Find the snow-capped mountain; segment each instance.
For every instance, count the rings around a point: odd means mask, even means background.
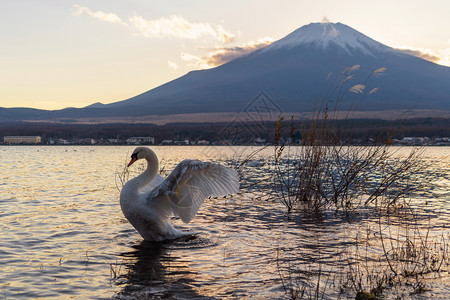
[[[336,75],[346,68],[356,65],[360,66],[359,71],[354,73],[352,83],[356,84],[364,82],[375,69],[387,68],[384,76],[373,78],[367,84],[367,90],[378,87],[378,91],[365,99],[357,109],[362,110],[386,110],[437,109],[450,110],[450,68],[433,63],[407,54],[382,44],[343,24],[337,23],[312,23],[296,30],[285,37],[261,49],[212,69],[191,72],[179,78],[127,100],[105,105],[95,104],[82,109],[69,109],[57,111],[0,110],[0,118],[9,118],[36,119],[38,115],[47,118],[68,118],[104,116],[129,116],[167,114],[224,112],[240,112],[263,91],[283,110],[289,112],[299,112],[312,111],[315,103],[319,101],[331,84],[327,78],[330,73]]]
[[[173,113],[175,107],[182,112],[219,112],[240,111],[262,91],[266,91],[279,106],[286,111],[311,111],[330,85],[326,78],[331,73],[336,75],[346,68],[356,65],[360,65],[360,70],[354,74],[353,83],[363,83],[373,71],[383,67],[387,69],[385,75],[369,81],[368,88],[380,87],[379,91],[366,99],[359,109],[366,110],[401,109],[450,109],[450,68],[438,65],[414,56],[408,55],[382,44],[343,24],[337,23],[313,23],[302,27],[283,38],[259,50],[212,69],[191,72],[173,81],[130,99],[109,105],[109,107],[131,110],[133,106],[142,111],[164,114]]]
[[[339,47],[345,50],[350,54],[354,51],[362,51],[363,53],[372,55],[376,52],[388,51],[392,49],[370,38],[346,25],[339,23],[311,23],[300,28],[278,41],[266,47],[263,52],[273,50],[279,48],[286,48],[290,49],[303,46],[312,45],[318,49],[325,49],[331,45]]]

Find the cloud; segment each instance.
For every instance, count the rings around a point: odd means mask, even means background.
[[[183,51],[180,56],[182,60],[188,62],[188,65],[194,67],[202,69],[206,69],[212,67],[208,65],[204,59],[204,58],[188,53],[184,53]]]
[[[75,8],[74,15],[78,16],[85,14],[102,21],[112,23],[118,23],[133,29],[139,35],[149,38],[153,38],[172,37],[184,39],[198,39],[204,37],[211,37],[218,41],[226,43],[233,42],[235,38],[235,35],[224,29],[221,25],[215,26],[208,23],[196,23],[190,22],[180,16],[172,15],[167,18],[163,18],[152,20],[147,19],[141,16],[130,16],[126,22],[121,20],[116,14],[99,11],[93,12],[89,8],[77,5],[73,5],[73,8]]]
[[[170,68],[174,69],[174,70],[178,68],[178,65],[175,63],[171,61],[168,61],[168,64]]]
[[[116,14],[112,13],[107,13],[99,11],[95,12],[91,11],[89,8],[74,4],[73,8],[77,9],[72,13],[76,16],[80,16],[84,13],[94,18],[105,22],[112,23],[116,23],[124,25],[126,25]]]
[[[397,49],[404,53],[414,56],[419,57],[426,60],[437,63],[441,58],[435,54],[434,53],[433,51],[426,49],[417,49],[419,48],[414,49],[411,47],[404,47],[407,49]]]
[[[250,53],[261,48],[270,44],[274,41],[271,37],[266,37],[255,41],[251,41],[242,46],[232,47],[217,47],[212,50],[208,55],[201,57],[186,53],[182,53],[181,58],[186,61],[190,63],[191,66],[193,66],[204,69],[214,67],[225,63],[232,60]]]
[[[324,16],[321,21],[321,23],[330,23],[330,20],[325,16]]]
[[[441,65],[450,66],[450,48],[440,48],[432,50],[428,49],[420,48],[406,46],[404,47],[400,47],[398,50],[404,53],[422,58],[424,59]]]
[[[441,54],[441,58],[439,62],[439,64],[445,65],[446,66],[450,66],[450,48],[447,48],[439,51]]]
[[[220,37],[222,37],[222,38],[225,43],[229,43],[234,42],[236,36],[227,31],[220,25],[218,26],[217,27],[217,32]]]
[[[232,42],[234,39],[234,35],[224,30],[222,26],[218,26],[215,28],[208,23],[192,23],[179,16],[172,15],[168,18],[162,18],[155,20],[148,20],[140,16],[134,16],[129,18],[129,24],[140,34],[146,37],[151,38],[168,36],[173,37],[187,39],[196,39],[207,36],[213,37],[215,39],[222,42]]]

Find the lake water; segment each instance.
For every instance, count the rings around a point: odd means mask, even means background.
[[[117,179],[134,147],[122,146],[0,146],[0,299],[32,298],[53,299],[70,298],[93,299],[212,298],[244,298],[271,299],[288,297],[285,292],[285,286],[303,287],[306,296],[312,295],[318,285],[324,299],[335,299],[345,283],[338,275],[350,263],[369,255],[374,265],[381,256],[379,243],[369,243],[376,236],[378,225],[393,231],[399,228],[394,221],[375,220],[370,209],[362,209],[350,217],[326,211],[319,215],[295,213],[286,216],[286,209],[278,203],[258,197],[267,192],[267,186],[258,184],[259,180],[270,177],[267,164],[260,166],[246,166],[241,168],[242,193],[226,198],[208,199],[190,224],[172,221],[185,231],[190,231],[197,234],[177,240],[160,243],[146,243],[122,215],[119,203],[120,184]],[[422,276],[428,290],[417,295],[401,289],[386,295],[423,298],[447,299],[450,292],[450,278],[448,274],[448,247],[450,212],[450,148],[428,147],[422,157],[426,164],[421,175],[428,184],[413,200],[418,226],[391,234],[402,236],[405,232],[416,238],[424,237],[436,245],[437,249],[425,248],[431,253],[441,253],[443,257],[439,273],[432,273]],[[184,158],[219,161],[225,164],[237,163],[254,149],[250,147],[189,147],[153,146],[165,171],[170,170]],[[263,163],[273,155],[273,149],[266,149],[253,158]],[[365,249],[355,248],[355,242],[365,240]],[[352,296],[351,291],[340,295],[344,298]],[[141,169],[139,165],[131,170]]]

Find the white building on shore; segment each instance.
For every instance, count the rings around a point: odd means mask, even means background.
[[[131,137],[126,140],[127,145],[128,144],[137,145],[151,144],[154,144],[155,140],[154,141],[154,137]]]
[[[40,144],[41,142],[41,137],[39,136],[4,136],[4,143],[9,144]]]

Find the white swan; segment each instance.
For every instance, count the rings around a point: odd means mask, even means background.
[[[173,214],[181,218],[183,222],[187,223],[191,221],[206,198],[210,196],[222,196],[239,191],[239,178],[236,171],[218,164],[193,160],[182,160],[166,179],[158,174],[159,165],[157,156],[152,150],[146,147],[137,147],[131,156],[131,160],[127,167],[131,166],[136,160],[147,159],[147,169],[140,175],[130,180],[124,185],[120,194],[120,204],[124,215],[146,241],[159,241],[177,238],[189,234],[174,228],[168,218]]]

